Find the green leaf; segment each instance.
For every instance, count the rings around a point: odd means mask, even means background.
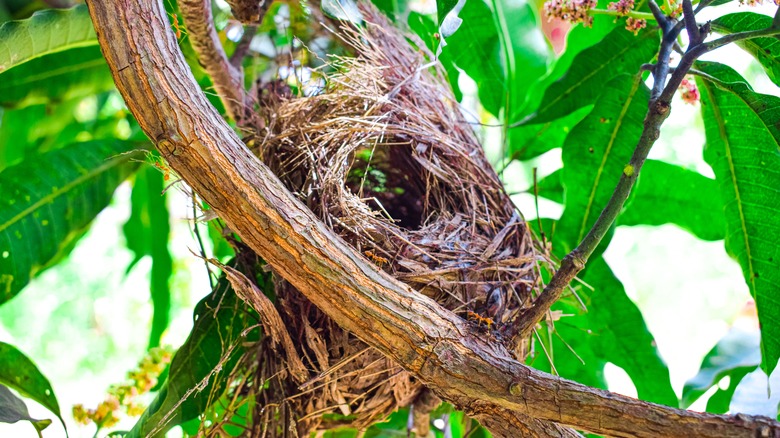
[[[736,44],[756,58],[763,67],[769,77],[776,85],[780,86],[780,41],[775,37],[765,37],[739,40]],[[741,12],[722,16],[711,22],[711,26],[713,31],[724,35],[739,32],[765,29],[772,26],[772,17],[751,12]]]
[[[24,402],[10,391],[6,386],[0,384],[0,422],[5,423],[15,423],[21,420],[30,421],[38,433],[39,437],[42,435],[39,433],[51,424],[51,420],[37,420],[31,417]]]
[[[722,389],[718,388],[707,401],[706,412],[717,414],[726,414],[730,409],[730,404],[736,390],[743,378],[744,378],[759,366],[757,364],[755,368],[749,369],[745,368],[745,369],[734,370],[729,376],[728,388]]]
[[[98,46],[89,46],[48,55],[29,61],[23,65],[0,74],[0,106],[21,108],[28,105],[61,101],[87,96],[114,89],[113,80],[107,65]]]
[[[642,124],[649,103],[649,91],[639,76],[621,75],[604,86],[605,91],[596,103],[592,111],[571,131],[564,144],[562,154],[563,164],[562,182],[565,189],[564,211],[557,227],[557,234],[564,243],[567,252],[579,243],[590,229],[609,200],[637,143],[642,131]]]
[[[13,297],[37,274],[63,254],[65,249],[72,245],[97,214],[108,204],[116,187],[133,172],[137,165],[127,153],[139,147],[137,143],[116,142],[88,142],[76,144],[38,156],[34,156],[0,173],[0,193],[4,194],[0,202],[0,303],[6,302]]]
[[[212,293],[199,302],[194,311],[194,326],[188,338],[173,357],[168,377],[156,397],[127,436],[131,438],[163,437],[170,428],[193,419],[205,411],[209,403],[219,399],[226,388],[228,376],[234,368],[244,351],[243,344],[258,340],[258,333],[255,329],[246,337],[241,336],[242,331],[253,323],[255,316],[251,315],[245,304],[236,295],[223,275]],[[272,287],[269,274],[265,274],[261,288],[265,291]]]
[[[512,2],[505,0],[493,0],[489,6],[484,0],[472,0],[467,2],[460,13],[463,23],[458,31],[447,40],[448,45],[442,53],[450,55],[454,63],[468,74],[478,85],[480,101],[485,109],[497,116],[503,108],[509,114],[518,113],[524,105],[529,90],[538,79],[546,73],[550,51],[539,28],[535,12],[526,1]]]
[[[170,281],[173,271],[173,260],[168,247],[170,228],[168,211],[163,193],[165,186],[164,176],[158,169],[148,166],[136,173],[131,200],[131,214],[123,228],[128,248],[134,252],[134,258],[129,267],[128,271],[141,259],[148,254],[152,259],[150,289],[153,308],[152,326],[150,335],[149,348],[159,346],[162,335],[169,325],[170,297]]]
[[[438,26],[441,26],[444,21],[446,16],[459,4],[459,0],[436,0],[438,22]]]
[[[777,292],[780,287],[780,216],[780,130],[776,123],[780,118],[780,97],[754,93],[749,85],[731,68],[717,63],[699,62],[695,67],[710,77],[696,79],[701,91],[701,99],[706,138],[704,157],[715,173],[724,207],[727,227],[725,242],[727,252],[739,262],[751,293],[755,299],[762,331],[761,351],[763,360],[761,366],[767,375],[771,375],[780,357],[780,297]]]
[[[633,191],[633,198],[618,218],[617,225],[659,225],[671,223],[681,227],[700,239],[709,241],[720,240],[725,237],[726,224],[719,192],[716,181],[691,170],[656,160],[647,160],[642,168],[639,180]]]
[[[735,375],[742,377],[757,368],[761,361],[760,348],[760,338],[757,333],[732,328],[704,357],[698,374],[686,382],[682,394],[682,405],[686,408],[692,404],[713,386],[718,384],[723,378],[728,376],[733,381]],[[735,389],[739,379],[736,380],[733,385]],[[728,400],[726,400],[726,410],[728,410]]]
[[[678,407],[678,399],[672,387],[668,368],[660,356],[653,337],[646,325],[640,311],[627,295],[623,286],[613,273],[602,257],[590,259],[582,277],[584,282],[591,286],[594,290],[579,286],[577,290],[588,311],[585,315],[593,352],[601,359],[614,364],[625,370],[635,385],[639,399],[674,407]]]
[[[69,49],[91,45],[97,45],[97,38],[86,5],[79,5],[69,9],[51,9],[37,12],[28,19],[3,23],[0,27],[0,73],[36,58],[49,54]]]
[[[556,148],[562,147],[566,138],[571,131],[590,111],[592,107],[588,106],[577,110],[566,116],[546,123],[513,127],[508,128],[508,152],[510,160],[529,160]]]
[[[39,403],[57,416],[65,428],[65,423],[61,416],[59,405],[51,385],[47,378],[42,374],[33,361],[12,345],[0,341],[0,386],[4,385],[14,389],[23,395]]]
[[[547,88],[536,112],[522,120],[523,125],[543,123],[565,116],[580,108],[594,103],[602,92],[609,89],[606,84],[616,77],[623,74],[637,74],[642,64],[649,61],[656,55],[659,45],[659,38],[657,30],[653,29],[644,30],[636,36],[622,28],[615,28],[601,42],[580,52],[574,59],[566,74]]]

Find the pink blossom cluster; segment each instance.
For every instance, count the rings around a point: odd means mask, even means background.
[[[680,85],[679,90],[681,90],[681,97],[684,102],[688,104],[694,105],[700,101],[700,93],[696,85],[695,81],[689,77],[683,79]]]
[[[544,5],[545,11],[548,17],[553,18],[558,18],[573,24],[582,22],[584,26],[589,27],[592,25],[593,19],[587,12],[598,4],[596,0],[549,0]]]
[[[617,2],[612,2],[608,4],[608,9],[617,12],[620,16],[624,16],[628,14],[633,9],[635,4],[634,0],[620,0]]]
[[[642,29],[646,27],[647,23],[645,19],[636,19],[632,17],[628,17],[626,23],[626,30],[633,32],[636,35]]]

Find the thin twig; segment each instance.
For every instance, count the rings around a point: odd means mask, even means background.
[[[243,60],[249,52],[252,41],[257,31],[257,25],[251,25],[245,27],[244,31],[234,51],[230,57],[229,61],[232,66],[237,69],[240,69],[242,64]]]

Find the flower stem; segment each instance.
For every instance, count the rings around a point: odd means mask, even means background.
[[[636,19],[655,20],[653,14],[644,12],[631,11],[624,15],[619,13],[618,11],[609,10],[605,9],[600,9],[595,8],[588,10],[588,15],[603,15],[620,17],[622,16],[631,17]]]

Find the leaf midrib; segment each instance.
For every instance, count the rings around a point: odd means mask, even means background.
[[[580,81],[576,82],[550,102],[544,107],[540,107],[536,114],[541,114],[566,97],[576,88],[580,86],[589,79],[603,71],[614,60],[626,53],[634,49],[634,47],[630,45],[626,45],[622,50],[616,53],[613,57],[609,58],[602,63],[600,68],[595,69],[588,74],[583,76]],[[641,39],[647,38],[652,33],[644,33]],[[605,78],[608,80],[612,78]]]
[[[581,241],[585,233],[590,213],[592,209],[596,193],[608,158],[614,145],[617,134],[621,127],[622,123],[635,96],[641,82],[641,77],[636,77],[632,88],[627,99],[625,101],[615,125],[600,165],[597,171],[596,178],[592,187],[583,217],[578,235],[577,242]]]
[[[93,169],[87,173],[69,182],[65,185],[41,198],[13,217],[7,222],[0,224],[0,232],[4,231],[8,228],[21,220],[46,204],[53,201],[58,197],[71,190],[75,187],[111,169],[117,165],[124,163],[124,159],[120,157],[107,160],[104,164]]]
[[[742,199],[736,177],[735,168],[731,151],[731,146],[726,131],[725,125],[722,121],[722,114],[719,107],[716,103],[715,97],[712,92],[710,82],[705,80],[703,82],[707,91],[715,118],[719,130],[719,134],[723,143],[729,168],[730,177],[735,194],[736,202],[740,220],[740,225],[743,236],[747,260],[749,275],[749,282],[752,290],[757,294],[752,257],[748,234],[746,226],[746,221],[742,203]],[[745,101],[735,93],[731,93],[740,98],[743,102]],[[747,104],[748,109],[752,109]]]

